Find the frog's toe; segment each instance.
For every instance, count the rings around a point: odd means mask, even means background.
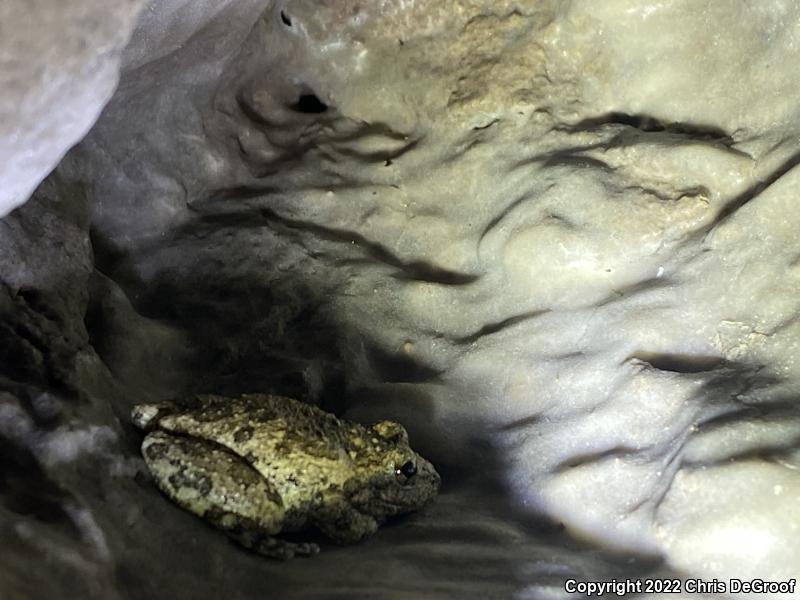
[[[294,546],[295,555],[300,556],[313,556],[319,553],[320,549],[319,545],[315,543],[299,543]]]
[[[314,543],[293,543],[273,538],[265,547],[257,548],[258,552],[267,556],[286,560],[296,557],[310,557],[319,553],[320,549],[318,544]]]
[[[134,425],[144,431],[149,431],[155,427],[162,413],[163,405],[155,404],[140,404],[134,406],[131,410],[131,418]]]

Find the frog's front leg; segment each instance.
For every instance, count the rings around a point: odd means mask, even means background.
[[[342,544],[349,544],[357,542],[374,534],[378,528],[378,523],[372,516],[359,512],[343,499],[335,499],[326,502],[315,510],[311,519],[312,524],[333,541]]]
[[[241,457],[214,443],[202,439],[175,435],[161,431],[154,431],[146,436],[142,445],[142,452],[146,463],[160,489],[181,507],[203,518],[224,531],[233,539],[247,548],[264,555],[284,559],[299,555],[314,555],[319,549],[315,544],[293,544],[273,537],[283,528],[285,511],[280,497],[263,477]]]

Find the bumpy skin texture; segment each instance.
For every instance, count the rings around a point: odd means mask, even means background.
[[[318,546],[312,543],[293,543],[277,538],[276,534],[315,527],[337,543],[353,543],[373,534],[387,517],[420,509],[436,497],[441,479],[431,464],[409,448],[407,432],[400,424],[384,421],[369,427],[344,421],[317,408],[289,398],[256,394],[232,398],[210,395],[197,396],[173,402],[137,405],[132,412],[133,422],[147,433],[142,445],[144,459],[158,486],[177,504],[214,524],[242,545],[267,556],[279,558],[316,554]]]

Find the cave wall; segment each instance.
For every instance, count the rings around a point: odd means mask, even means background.
[[[55,3],[44,0],[5,0],[0,7],[0,90],[0,180],[4,181],[0,195],[0,216],[26,201],[36,187],[57,164],[67,151],[86,134],[111,96],[117,84],[120,55],[136,22],[139,11],[146,4],[144,0],[125,0],[112,5],[98,0],[72,0]]]
[[[18,597],[186,597],[257,597],[266,576],[282,598],[357,592],[390,598],[424,590],[430,596],[560,597],[568,573],[584,579],[669,572],[684,576],[790,578],[798,566],[797,390],[798,295],[796,192],[798,140],[797,3],[587,2],[331,2],[154,2],[142,14],[128,44],[112,14],[97,20],[117,34],[111,56],[119,56],[120,84],[93,129],[25,204],[0,221],[2,372],[3,530],[19,553],[3,572],[0,588]],[[198,392],[282,392],[356,420],[397,419],[407,425],[414,445],[444,472],[443,495],[432,509],[358,547],[326,551],[310,565],[274,565],[243,553],[159,496],[144,470],[128,415],[132,403]],[[21,186],[6,206],[14,206],[95,118],[116,77],[115,58],[72,83],[92,95],[86,106],[51,145],[36,141],[38,169],[0,176]],[[43,557],[57,575],[44,584],[29,578],[29,565]],[[372,572],[392,573],[374,588]]]

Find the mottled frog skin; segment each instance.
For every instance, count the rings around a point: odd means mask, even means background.
[[[286,397],[255,394],[232,398],[210,395],[196,396],[179,401],[135,406],[132,413],[133,422],[147,433],[141,448],[146,464],[160,489],[178,505],[214,524],[243,546],[269,557],[280,558],[315,554],[319,549],[315,543],[295,543],[281,539],[277,534],[315,527],[337,543],[353,543],[373,534],[387,517],[417,510],[435,499],[441,479],[431,464],[410,449],[405,428],[387,420],[369,427],[341,420],[317,408]]]

